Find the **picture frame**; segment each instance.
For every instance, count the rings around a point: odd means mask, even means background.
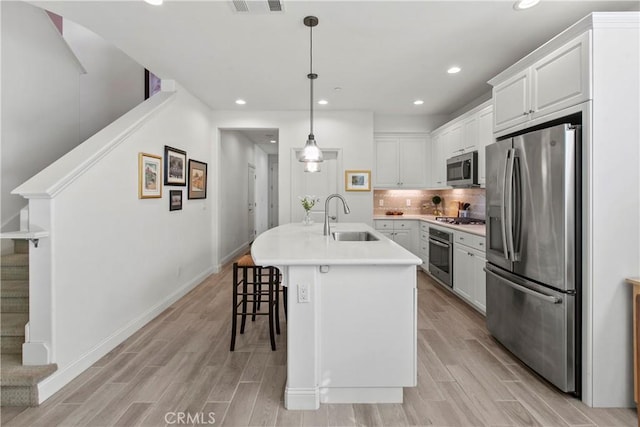
[[[182,190],[170,190],[169,203],[169,210],[171,211],[182,210],[183,193]]]
[[[145,100],[157,93],[161,91],[161,79],[147,69],[144,70],[145,90]]]
[[[201,162],[193,159],[189,159],[188,164],[188,199],[205,199],[207,191],[207,163]]]
[[[187,155],[186,151],[165,145],[164,150],[164,184],[174,186],[186,186],[187,166]]]
[[[345,191],[371,191],[371,174],[370,170],[345,170]]]
[[[138,156],[139,176],[139,185],[138,187],[140,199],[151,198],[162,198],[162,158],[159,156],[147,153],[140,152]]]

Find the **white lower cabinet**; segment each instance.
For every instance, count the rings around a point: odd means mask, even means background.
[[[425,272],[428,271],[429,261],[429,227],[428,222],[420,221],[418,245],[418,251],[417,255],[422,259],[423,263],[421,267]]]
[[[417,241],[418,231],[418,220],[374,220],[374,228],[382,234],[399,244],[406,249],[419,256],[417,249],[418,245]]]
[[[453,288],[456,293],[484,313],[486,312],[486,281],[485,274],[483,270],[486,260],[484,237],[462,232],[456,232],[454,240],[454,256],[453,265],[454,269],[453,280]]]

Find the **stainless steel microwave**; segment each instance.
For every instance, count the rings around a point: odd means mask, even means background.
[[[446,169],[447,181],[447,186],[460,187],[471,187],[478,186],[478,154],[476,150],[472,152],[466,153],[447,159]]]

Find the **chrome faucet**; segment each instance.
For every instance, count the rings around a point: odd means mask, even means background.
[[[327,197],[325,204],[325,210],[324,225],[324,229],[323,233],[326,237],[326,235],[330,235],[329,212],[329,201],[333,198],[338,198],[342,201],[345,215],[350,213],[350,209],[344,197],[339,194],[332,194]]]

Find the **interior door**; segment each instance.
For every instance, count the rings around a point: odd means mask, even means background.
[[[248,241],[251,242],[255,239],[256,235],[256,229],[255,224],[256,220],[255,209],[256,208],[255,193],[256,178],[255,166],[249,164],[248,169]]]
[[[339,151],[323,151],[324,160],[321,164],[321,168],[320,172],[309,173],[304,171],[304,164],[297,160],[297,151],[291,160],[291,222],[301,222],[304,216],[304,210],[301,205],[299,197],[303,197],[306,195],[315,196],[321,200],[311,209],[312,219],[316,222],[324,222],[324,204],[327,197],[331,194],[338,193],[340,181],[338,163]],[[329,214],[332,221],[338,220],[338,203],[332,202],[330,208]]]

